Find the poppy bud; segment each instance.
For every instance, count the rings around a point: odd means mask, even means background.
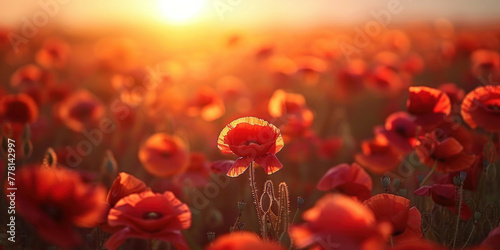
[[[242,201],[238,201],[237,206],[239,211],[241,212],[245,209],[246,203],[245,201],[241,200]]]
[[[481,217],[481,212],[477,211],[475,211],[474,216],[474,220],[476,220],[476,221],[480,219]]]
[[[305,203],[305,201],[303,197],[299,196],[297,198],[297,204],[299,208]]]
[[[25,140],[23,143],[23,151],[25,158],[29,158],[31,155],[33,151],[33,146],[31,141],[29,140]]]
[[[461,183],[460,176],[458,175],[454,177],[453,182],[454,180],[454,185],[458,187]]]
[[[460,179],[462,183],[465,181],[467,174],[465,171],[461,171],[459,177],[460,175]]]
[[[45,155],[43,160],[43,164],[48,167],[54,167],[57,163],[57,156],[53,149],[50,147],[46,150]]]
[[[384,175],[381,179],[381,183],[384,188],[388,188],[390,184],[390,177],[386,175]]]
[[[106,155],[101,167],[101,173],[106,176],[108,176],[112,178],[115,178],[117,174],[118,170],[117,163],[114,157],[112,152],[109,150],[107,150]]]
[[[213,231],[208,231],[207,233],[207,237],[209,241],[209,242],[213,242],[215,239],[215,232]]]

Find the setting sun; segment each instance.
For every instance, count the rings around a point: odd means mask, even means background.
[[[159,8],[161,15],[169,21],[176,22],[185,22],[194,18],[195,18],[202,8],[205,2],[204,0],[160,0],[159,4]]]

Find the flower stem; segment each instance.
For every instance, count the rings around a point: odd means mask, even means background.
[[[462,198],[463,182],[461,182],[460,185],[460,187],[458,191],[459,200],[458,205],[458,212],[455,229],[455,233],[454,236],[452,249],[455,249],[456,241],[458,233],[460,219],[462,204]]]
[[[438,162],[436,159],[432,168],[428,174],[426,176],[421,182],[419,185],[419,186],[423,186],[425,183],[430,177],[435,170]]]
[[[258,197],[255,179],[255,175],[254,171],[253,160],[250,164],[249,178],[249,182],[256,211],[258,219],[260,231],[263,236],[265,236],[263,234],[264,232],[262,230],[263,226],[262,221],[262,217]]]
[[[467,239],[467,240],[464,245],[461,249],[462,250],[466,247],[470,240],[474,232],[476,227],[476,222],[473,226],[473,227]]]

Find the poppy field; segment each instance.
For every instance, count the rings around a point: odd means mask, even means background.
[[[110,31],[68,31],[52,26],[41,28],[29,40],[16,28],[0,27],[0,117],[2,145],[0,215],[1,249],[380,249],[500,249],[500,175],[499,171],[500,125],[500,25],[476,26],[442,21],[388,26],[373,36],[338,27],[272,31],[258,30],[220,30],[208,38],[202,34],[177,39],[132,27]],[[180,30],[171,30],[172,34],[183,36]]]

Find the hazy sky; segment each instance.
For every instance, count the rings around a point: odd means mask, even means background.
[[[268,26],[282,24],[293,26],[315,25],[324,23],[333,24],[343,24],[356,21],[361,22],[372,19],[370,12],[386,10],[389,1],[396,1],[401,5],[402,11],[392,16],[392,21],[396,22],[409,20],[424,19],[447,18],[453,21],[469,22],[500,20],[500,0],[442,0],[438,1],[428,0],[356,0],[352,1],[330,0],[205,0],[200,12],[192,22],[218,22],[222,25],[244,23],[250,23],[255,25]],[[33,18],[36,13],[43,10],[40,4],[55,1],[68,2],[59,5],[59,9],[49,20],[53,23],[63,23],[69,25],[97,25],[118,23],[126,21],[131,22],[139,22],[143,20],[162,20],[162,15],[158,9],[159,2],[168,0],[0,0],[0,24],[7,25],[20,24],[23,17]],[[231,7],[222,12],[216,10],[215,6]]]

